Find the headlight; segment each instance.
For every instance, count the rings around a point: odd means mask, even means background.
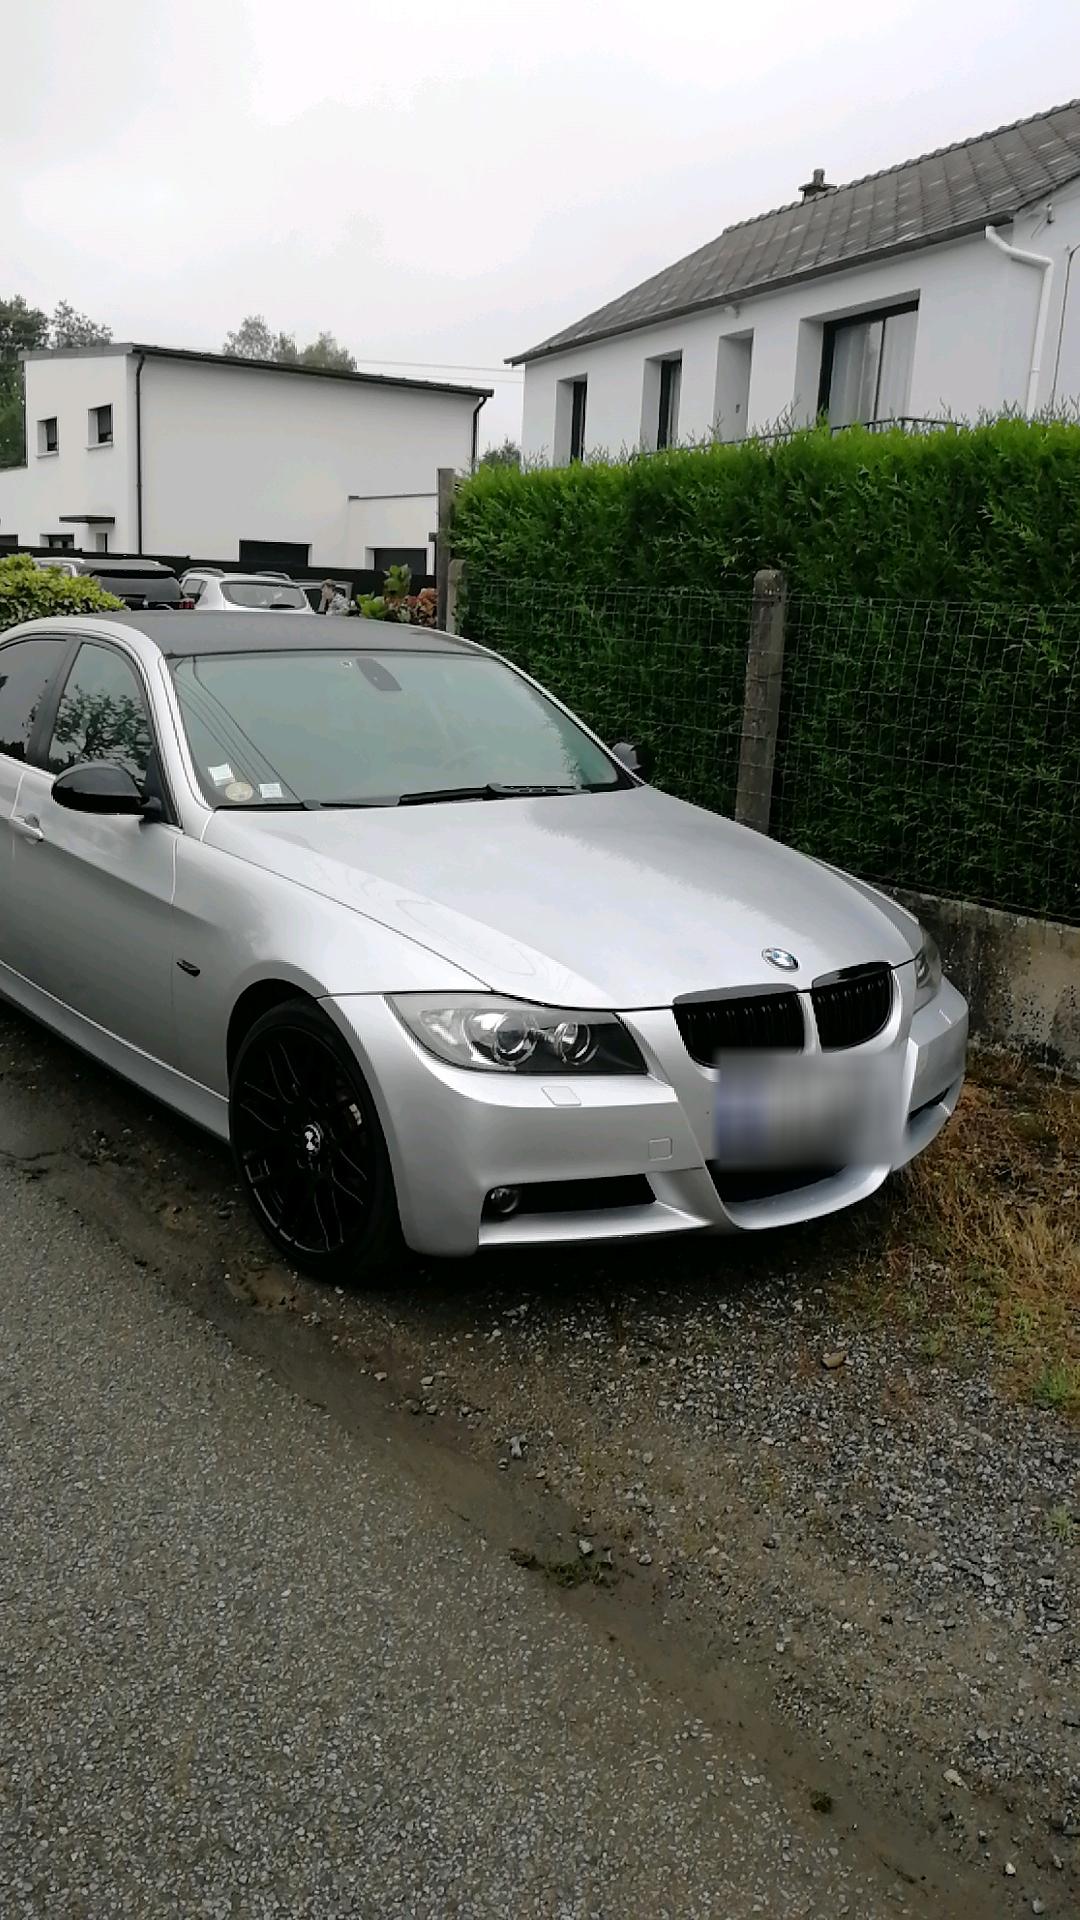
[[[942,964],[938,948],[933,938],[925,929],[921,929],[923,943],[915,959],[916,1006],[921,1006],[934,997],[942,984]]]
[[[480,995],[459,999],[410,994],[387,997],[399,1019],[424,1048],[448,1063],[465,1068],[549,1076],[564,1073],[645,1073],[645,1063],[632,1037],[615,1014],[544,1008]]]

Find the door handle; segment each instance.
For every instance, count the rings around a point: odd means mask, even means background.
[[[37,815],[20,816],[14,813],[11,817],[11,824],[14,831],[24,838],[35,843],[42,841],[45,837]]]

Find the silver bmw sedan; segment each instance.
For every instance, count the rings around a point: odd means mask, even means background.
[[[768,1227],[817,1217],[861,1200],[930,1142],[953,1112],[963,1077],[968,1013],[915,919],[865,884],[645,784],[631,748],[610,749],[522,672],[466,639],[410,627],[197,613],[76,616],[15,626],[0,640],[0,990],[10,1000],[151,1094],[231,1143],[242,1185],[260,1224],[287,1259],[335,1280],[376,1270],[406,1246],[425,1255],[463,1255],[479,1249]]]

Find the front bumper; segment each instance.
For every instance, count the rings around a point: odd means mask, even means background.
[[[968,1022],[966,1002],[947,981],[928,1005],[914,1011],[913,967],[902,967],[895,974],[898,989],[888,1025],[875,1039],[843,1056],[854,1064],[872,1052],[880,1057],[896,1107],[896,1148],[885,1163],[849,1165],[830,1177],[754,1199],[722,1202],[709,1167],[712,1152],[716,1071],[696,1065],[687,1052],[669,1008],[621,1014],[646,1057],[649,1072],[639,1076],[523,1078],[452,1068],[414,1042],[381,995],[343,995],[323,1003],[361,1062],[380,1115],[389,1150],[405,1240],[417,1253],[460,1257],[482,1248],[638,1238],[689,1231],[737,1232],[784,1225],[829,1214],[864,1198],[933,1140],[955,1108],[963,1080]],[[485,1198],[494,1188],[644,1176],[652,1202],[577,1210],[517,1213],[506,1219],[483,1218]]]

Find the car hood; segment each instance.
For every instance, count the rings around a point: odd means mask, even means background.
[[[630,1009],[668,1005],[679,995],[755,984],[808,986],[819,975],[867,961],[910,962],[917,945],[916,922],[827,867],[719,816],[644,787],[610,793],[314,812],[217,810],[206,828],[206,842],[281,875],[411,938],[496,991],[546,1004]],[[797,972],[780,972],[762,957],[765,948],[782,948],[797,956]]]

